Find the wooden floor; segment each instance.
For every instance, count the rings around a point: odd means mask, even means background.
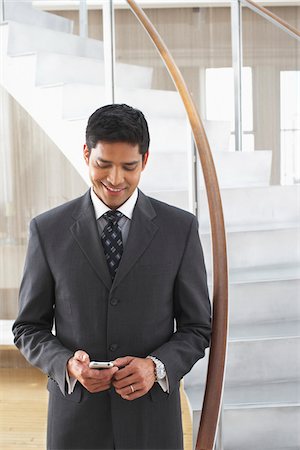
[[[32,368],[0,368],[0,450],[8,450],[37,449],[41,450],[45,449],[47,401],[48,394],[46,388],[46,378],[39,370]],[[183,421],[185,450],[192,450],[192,427],[189,409],[184,393],[182,392],[181,398],[183,413]]]
[[[44,375],[36,369],[20,368],[15,369],[9,368],[0,368],[0,446],[1,450],[37,449],[41,450],[45,449],[46,418],[47,406],[47,400],[46,379]]]

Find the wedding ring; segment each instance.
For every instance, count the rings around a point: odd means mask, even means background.
[[[134,393],[135,391],[132,385],[130,385],[131,392]]]

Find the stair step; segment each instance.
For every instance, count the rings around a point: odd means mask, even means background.
[[[32,0],[4,0],[4,21],[13,21],[18,22],[32,26],[36,26],[38,24],[39,27],[50,29],[67,33],[72,33],[73,27],[73,21],[70,20],[57,15],[38,10],[32,7]]]
[[[149,89],[139,89],[135,88],[129,89],[125,89],[117,85],[115,92],[115,103],[124,103],[139,109],[145,114],[146,118],[151,115],[157,117],[175,117],[185,119],[186,115],[182,102],[179,95],[176,91],[168,91]],[[105,104],[105,91],[104,86],[91,84],[77,84],[64,85],[64,91],[63,118],[76,119],[80,118],[87,119],[91,112],[99,107],[99,105]]]
[[[150,156],[147,164],[147,168],[143,173],[148,179],[149,167],[154,163],[157,170],[156,174],[152,173],[151,175],[155,180],[150,187],[151,190],[159,191],[161,189],[165,189],[166,184],[168,184],[164,178],[169,179],[171,175],[173,177],[172,188],[174,187],[174,180],[178,177],[183,178],[180,173],[181,167],[181,162],[177,163],[179,155],[181,153],[181,159],[187,161],[189,151],[192,151],[191,146],[190,129],[187,121],[177,117],[158,117],[151,115],[145,117],[148,123],[150,135]],[[73,123],[86,126],[87,119],[70,121]],[[148,190],[148,181],[147,186],[143,188]],[[98,107],[103,106],[99,102]],[[180,188],[176,184],[176,190]]]
[[[95,59],[69,55],[63,55],[56,53],[46,53],[42,52],[37,54],[36,74],[36,86],[49,85],[54,85],[66,83],[74,83],[87,82],[91,84],[104,84],[104,61],[96,60]],[[147,88],[151,87],[152,69],[153,68],[120,63],[116,63],[116,83],[121,86],[130,88],[134,87]]]
[[[299,450],[300,446],[300,434],[299,430],[300,416],[300,405],[260,405],[262,406],[227,408],[224,410],[222,424],[224,449],[231,450]],[[194,422],[194,443],[200,417],[200,412],[195,412],[193,416]]]
[[[227,244],[228,260],[230,269],[248,268],[265,267],[278,264],[287,265],[291,264],[300,267],[300,227],[292,227],[281,229],[258,230],[239,232],[227,232]],[[206,264],[209,271],[212,266],[211,259],[211,235],[201,233],[201,238]]]
[[[28,90],[28,88],[33,89],[35,85],[36,62],[37,54],[32,54],[30,55],[22,56],[15,58],[4,55],[2,56],[3,66],[0,72],[0,82],[9,93],[16,98],[16,100],[22,103],[22,99],[29,97],[26,93]],[[0,25],[0,34],[3,28]],[[22,79],[20,79],[20,73],[22,73]],[[27,101],[30,105],[29,99]],[[2,42],[5,44],[3,40]]]
[[[251,385],[257,385],[261,383],[292,382],[299,380],[300,368],[300,354],[299,350],[300,340],[300,335],[293,337],[285,337],[229,340],[228,345],[226,372],[225,378],[226,382],[226,386]],[[190,387],[204,385],[205,381],[208,356],[196,363],[192,370],[185,377],[185,386]]]
[[[188,188],[189,171],[188,168],[188,159],[186,153],[180,152],[173,152],[171,159],[168,153],[151,153],[147,163],[147,167],[142,175],[140,183],[141,190],[149,191],[154,189],[161,190],[168,190],[174,187],[174,181],[176,178],[176,190],[184,190]],[[165,170],[167,166],[169,170]]]
[[[291,324],[293,330],[295,326],[294,321],[300,321],[300,306],[299,302],[300,284],[300,279],[292,279],[290,280],[282,280],[242,283],[230,284],[229,295],[230,309],[229,307],[231,331],[234,332],[234,327],[250,327],[263,324],[274,324],[275,328],[274,332],[276,333],[276,327],[282,323],[283,327],[286,322]],[[236,328],[236,335],[238,335],[238,328]]]
[[[43,52],[47,52],[91,58],[92,59],[103,60],[103,42],[93,39],[88,39],[75,35],[36,26],[17,23],[11,21],[6,24],[1,26],[3,33],[8,33],[7,46],[7,54],[10,56],[17,56],[34,53]]]
[[[223,188],[253,186],[268,186],[270,183],[272,152],[268,150],[259,150],[261,151],[245,152],[215,152],[213,156],[220,187]],[[204,185],[204,180],[198,157],[198,190],[202,189]]]
[[[226,226],[228,231],[242,229],[246,226],[256,228],[273,225],[277,223],[300,223],[300,185],[290,186],[277,186],[232,188],[225,188],[221,190],[223,208]],[[204,231],[209,229],[209,215],[206,194],[203,189],[198,191],[200,229]]]
[[[290,382],[260,383],[259,384],[243,385],[241,384],[232,386],[225,384],[223,398],[223,402],[224,408],[237,407],[249,407],[265,405],[275,405],[300,404],[300,381]],[[187,394],[193,411],[200,411],[202,407],[204,392],[204,386],[187,386],[185,382],[185,390]]]
[[[274,321],[267,321],[265,322],[261,321],[261,317],[259,314],[259,323],[250,323],[232,324],[230,321],[229,331],[229,335],[232,340],[249,339],[253,338],[260,339],[258,338],[280,337],[287,336],[291,337],[296,336],[300,336],[300,319],[290,320],[286,320],[283,316],[282,320]]]
[[[149,89],[123,89],[117,86],[115,90],[115,103],[125,103],[141,110],[150,123],[151,133],[151,147],[153,151],[160,150],[169,151],[178,150],[185,150],[187,141],[186,137],[187,133],[191,134],[191,130],[187,125],[187,116],[180,95],[175,91],[168,91]],[[64,86],[63,117],[71,120],[78,119],[87,119],[90,114],[101,105],[106,103],[105,98],[105,90],[103,86],[83,84],[69,84]],[[203,122],[212,150],[217,150],[224,149],[221,144],[224,140],[224,134],[230,136],[230,122],[218,121],[208,121],[204,120]],[[161,130],[160,122],[162,118],[169,119],[182,119],[182,122],[173,123],[169,121],[168,128],[172,129],[172,135],[168,134]],[[159,119],[155,124],[151,125],[151,118]],[[164,139],[165,134],[167,139]]]
[[[36,77],[37,54],[30,55],[15,57],[4,57],[4,70],[0,72],[0,81],[6,89],[16,100],[31,116],[52,140],[54,144],[58,146],[80,175],[88,184],[89,180],[88,173],[82,155],[82,151],[85,135],[86,123],[80,123],[61,120],[62,96],[62,86],[49,89],[35,87]],[[22,76],[20,79],[20,72]]]
[[[270,264],[268,265],[243,268],[233,269],[229,268],[229,276],[230,284],[251,283],[277,281],[296,280],[300,279],[300,268],[294,264]],[[209,279],[211,285],[211,270],[208,274]]]

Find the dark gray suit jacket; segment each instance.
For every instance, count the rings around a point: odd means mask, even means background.
[[[20,292],[20,311],[13,328],[15,343],[30,363],[38,367],[49,376],[48,449],[177,449],[182,448],[182,436],[179,391],[179,381],[204,354],[210,338],[210,307],[203,256],[198,234],[197,219],[191,214],[147,197],[140,191],[133,215],[128,238],[116,277],[112,285],[99,236],[90,193],[38,216],[31,222],[29,244]],[[152,354],[164,362],[169,380],[170,394],[165,394],[157,384],[142,398],[129,402],[117,395],[113,389],[92,395],[78,382],[72,395],[65,394],[65,372],[67,361],[77,349],[85,350],[94,360],[109,360],[128,355],[143,357]],[[51,331],[55,319],[55,336]]]

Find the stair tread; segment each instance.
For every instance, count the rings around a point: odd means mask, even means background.
[[[231,323],[229,329],[230,341],[235,341],[249,339],[270,339],[274,338],[295,337],[300,337],[300,319],[290,320],[286,320],[281,320],[275,321],[256,323]]]
[[[225,222],[227,230],[260,229],[276,227],[280,227],[291,224],[300,224],[300,185],[288,186],[273,185],[260,187],[248,186],[240,188],[235,187],[231,188],[221,188],[221,194],[222,198]],[[199,215],[200,229],[206,230],[209,229],[209,214],[206,194],[203,189],[198,191],[199,203]]]
[[[288,382],[268,383],[256,385],[247,385],[231,386],[225,383],[223,402],[224,409],[249,408],[265,408],[288,407],[300,406],[300,380],[292,382]],[[202,404],[204,391],[202,386],[187,386],[185,383],[185,390],[187,394],[193,410],[200,410]]]
[[[97,60],[103,60],[103,42],[92,38],[86,38],[73,34],[48,28],[44,28],[34,25],[29,25],[10,20],[1,25],[10,27],[8,31],[13,33],[13,39],[9,34],[8,43],[8,55],[15,56],[31,53],[36,53],[40,51],[48,51],[50,52],[55,49],[63,49],[63,53],[59,50],[61,54],[78,56],[91,58]],[[29,43],[30,36],[34,40],[34,44]],[[21,38],[18,42],[18,34],[22,36],[23,40]],[[49,43],[49,45],[45,46],[45,42]],[[53,43],[51,48],[51,42]]]
[[[131,88],[122,88],[118,85],[115,90],[115,101],[118,103],[124,103],[129,104],[142,110],[148,120],[152,117],[178,117],[182,119],[186,122],[186,113],[179,95],[176,91],[171,91],[155,89]],[[90,110],[97,107],[102,100],[105,101],[105,90],[104,86],[100,84],[80,83],[72,84],[65,84],[64,89],[64,117],[70,120],[85,119],[89,116]],[[82,100],[79,104],[76,100],[78,94]]]
[[[32,1],[28,2],[19,0],[17,9],[11,0],[5,0],[5,21],[12,21],[32,26],[36,26],[43,29],[45,28],[59,31],[63,31],[67,33],[71,33],[73,29],[74,21],[61,16],[37,9],[32,7]]]
[[[230,224],[226,225],[226,234],[249,233],[262,232],[293,229],[299,229],[299,221],[287,221],[285,222],[267,222],[263,223],[241,224]],[[210,234],[210,229],[200,225],[200,233],[204,235]]]
[[[260,266],[244,268],[232,269],[229,268],[229,284],[251,283],[262,282],[266,281],[289,280],[300,279],[300,268],[293,264],[287,264],[281,265],[277,264],[279,265]],[[208,273],[209,279],[211,278],[211,273]]]

